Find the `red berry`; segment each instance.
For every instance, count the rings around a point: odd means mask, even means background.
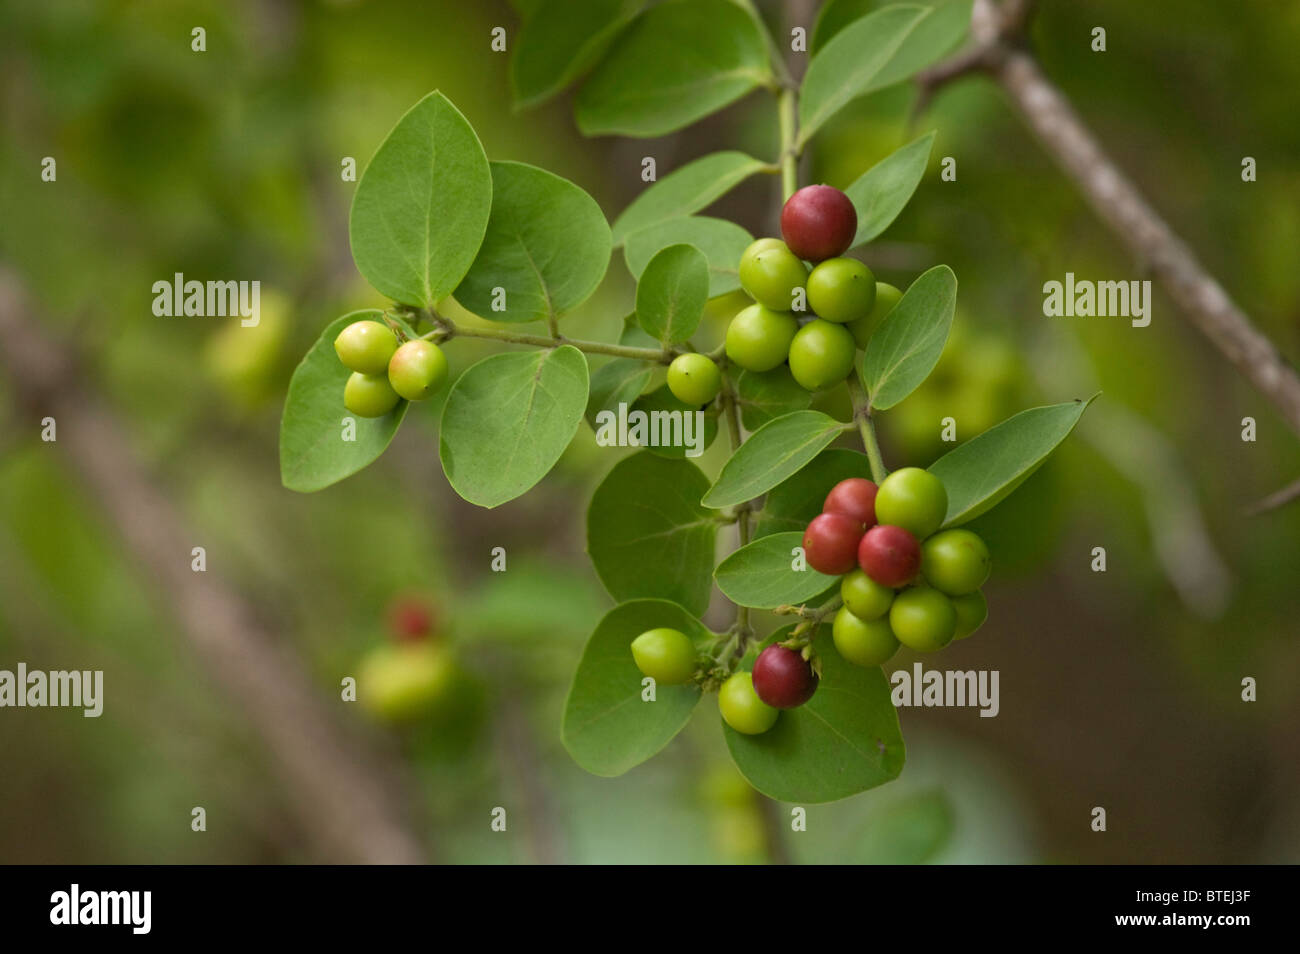
[[[403,597],[394,601],[390,606],[388,612],[388,624],[393,635],[401,640],[420,640],[430,635],[434,627],[434,614],[428,603],[417,597]]]
[[[781,231],[787,246],[802,259],[818,262],[842,255],[851,245],[857,230],[857,214],[852,202],[843,191],[825,185],[810,185],[795,192],[785,204],[781,214]]]
[[[808,525],[803,538],[803,546],[807,563],[815,570],[826,575],[840,575],[853,569],[857,561],[858,545],[865,528],[861,523],[842,513],[823,513],[814,518]]]
[[[900,587],[915,579],[920,569],[921,557],[920,545],[915,537],[905,529],[892,525],[878,525],[867,531],[860,541],[857,556],[861,569],[873,580],[885,586]]]
[[[877,484],[864,478],[848,478],[835,485],[827,496],[823,508],[824,512],[842,513],[870,528],[876,524],[875,503]]]
[[[816,691],[818,679],[800,653],[774,643],[762,651],[755,661],[752,672],[753,690],[766,705],[781,709],[795,708],[807,702]]]

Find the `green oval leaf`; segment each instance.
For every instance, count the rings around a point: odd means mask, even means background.
[[[738,504],[759,496],[804,467],[850,426],[818,411],[804,410],[776,418],[752,434],[727,461],[717,479],[702,501],[706,507],[721,508]]]
[[[711,446],[717,435],[719,409],[716,402],[705,410],[686,404],[675,397],[667,386],[663,385],[637,398],[629,410],[647,414],[647,437],[650,443],[646,445],[649,452],[661,457],[683,459],[689,456],[695,457]]]
[[[829,118],[855,98],[903,78],[899,75],[882,82],[877,78],[885,71],[907,37],[930,12],[929,8],[901,4],[889,6],[856,21],[840,31],[811,61],[802,83],[799,109],[800,129],[797,143],[801,148]]]
[[[337,482],[362,469],[382,454],[392,440],[406,412],[408,403],[401,400],[393,411],[381,418],[361,418],[351,414],[343,405],[343,390],[351,373],[339,360],[333,346],[334,339],[347,325],[360,320],[382,320],[382,311],[362,310],[341,317],[327,327],[297,367],[290,382],[282,416],[279,445],[282,484],[288,489],[300,492],[314,492]],[[344,440],[344,418],[351,418],[355,423],[355,440]]]
[[[579,92],[575,115],[582,134],[589,136],[612,134],[643,137],[663,135],[687,125],[731,103],[770,78],[765,41],[758,23],[731,0],[669,0],[646,11],[623,33]]]
[[[430,307],[455,289],[470,267],[483,240],[492,201],[492,181],[484,151],[471,125],[447,98],[436,91],[423,98],[403,116],[379,148],[357,184],[351,208],[349,228],[352,253],[359,271],[378,291],[400,303]]]
[[[644,5],[644,0],[542,0],[530,14],[514,43],[514,53],[510,66],[510,79],[516,106],[521,108],[537,105],[553,97],[594,65],[621,30],[632,21]]]
[[[585,301],[599,285],[607,270],[612,246],[608,226],[596,201],[574,183],[524,162],[491,162],[493,189],[491,214],[481,249],[453,296],[468,310],[489,320],[516,323],[556,318]],[[504,310],[493,310],[500,300],[498,289],[504,289]]]
[[[1025,410],[955,448],[930,466],[929,471],[941,479],[948,494],[948,511],[944,526],[955,526],[975,519],[1002,501],[1038,469],[1051,453],[1070,433],[1095,396],[1087,399]]]
[[[597,416],[602,410],[617,413],[619,404],[631,405],[641,393],[649,382],[652,372],[651,365],[641,360],[629,358],[614,358],[602,365],[591,375],[586,417],[593,430],[597,427]]]
[[[596,489],[587,513],[587,549],[599,578],[614,599],[657,598],[673,601],[697,616],[707,611],[711,593],[710,572],[713,566],[718,525],[713,514],[698,503],[709,482],[695,465],[683,460],[670,460],[644,452],[620,460]]]
[[[675,244],[660,250],[647,264],[640,277],[636,291],[636,313],[639,324],[649,335],[665,345],[680,343],[688,339],[699,326],[708,297],[709,287],[708,261],[703,253],[690,244]]]
[[[661,249],[674,244],[690,244],[703,252],[709,264],[709,297],[713,298],[739,289],[738,265],[741,255],[754,238],[743,228],[726,220],[699,216],[689,216],[665,221],[641,230],[627,237],[624,248],[624,256],[630,272],[639,279],[651,258]]]
[[[479,361],[460,376],[446,398],[440,430],[440,457],[448,482],[463,499],[483,507],[494,507],[520,496],[542,479],[556,463],[580,425],[589,394],[586,358],[577,349],[567,345],[550,351],[497,354]]]
[[[736,380],[736,390],[743,426],[749,430],[756,430],[777,417],[810,407],[813,395],[796,382],[787,366],[783,365],[775,369],[765,372],[742,371]]]
[[[813,644],[822,664],[822,677],[815,695],[805,706],[783,711],[774,727],[762,735],[745,736],[723,725],[728,748],[736,765],[754,787],[775,800],[804,804],[838,800],[897,778],[905,761],[905,750],[887,679],[879,667],[863,668],[844,662],[832,644],[829,625],[821,626]],[[786,638],[793,627],[786,627],[772,641]]]
[[[566,701],[562,730],[563,743],[576,762],[588,772],[605,777],[619,776],[659,752],[685,726],[702,693],[696,686],[657,686],[655,702],[642,702],[642,676],[633,659],[630,644],[638,635],[652,628],[665,627],[678,629],[697,641],[697,646],[713,636],[697,619],[676,604],[663,600],[647,599],[625,603],[614,608],[602,619],[586,645]]]
[[[670,219],[689,215],[706,207],[745,179],[767,168],[767,164],[744,153],[724,150],[690,162],[648,186],[616,219],[612,228],[614,244],[621,244],[629,234]]]
[[[782,532],[803,532],[810,521],[821,512],[827,494],[839,481],[852,477],[871,479],[869,462],[865,454],[845,448],[831,448],[821,452],[806,466],[772,489],[766,498],[753,532],[756,538]]]
[[[861,375],[874,409],[887,409],[902,401],[926,379],[938,361],[948,336],[955,308],[957,285],[956,277],[948,266],[939,264],[917,278],[871,337],[862,359]]]
[[[858,213],[858,228],[853,243],[855,247],[876,238],[896,219],[913,195],[926,170],[935,135],[931,132],[890,154],[857,179],[845,191]]]
[[[787,532],[765,536],[731,553],[714,571],[714,577],[720,589],[730,600],[738,605],[761,609],[772,609],[785,604],[797,605],[807,602],[836,584],[838,578],[822,574],[810,567],[800,570],[793,569],[793,550],[802,546],[802,532]]]

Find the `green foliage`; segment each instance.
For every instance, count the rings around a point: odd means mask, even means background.
[[[569,345],[552,350],[526,353],[503,353],[483,359],[467,370],[454,384],[443,410],[440,437],[440,458],[449,483],[461,497],[480,506],[492,508],[520,496],[542,479],[556,463],[579,427],[588,400],[588,371],[584,355]]]
[[[933,860],[951,841],[954,826],[953,807],[949,798],[942,790],[935,789],[912,794],[893,801],[872,814],[857,839],[857,848],[852,861],[863,864],[922,864]]]
[[[754,239],[744,228],[726,220],[700,216],[688,216],[665,220],[640,230],[625,238],[624,255],[629,270],[638,280],[652,257],[663,248],[676,244],[692,244],[706,256],[709,270],[709,298],[717,297],[739,289],[738,264],[740,256]]]
[[[629,234],[670,219],[690,215],[706,207],[746,179],[767,167],[766,163],[738,151],[724,151],[711,154],[690,162],[649,185],[615,220],[612,229],[615,245],[621,244]]]
[[[940,358],[951,324],[955,308],[957,283],[955,275],[945,264],[929,269],[916,279],[871,338],[861,361],[861,375],[874,409],[888,409],[903,400],[924,381]]]
[[[808,408],[813,395],[795,381],[786,365],[767,372],[742,371],[736,379],[735,384],[742,423],[747,430],[756,430],[777,417]]]
[[[555,319],[585,301],[597,287],[608,269],[611,247],[609,227],[597,203],[580,187],[547,171],[521,162],[491,162],[493,189],[490,220],[478,255],[455,291],[455,299],[469,311],[494,321],[517,322]],[[495,288],[505,291],[505,310],[494,310]]]
[[[516,40],[509,70],[512,90],[517,107],[535,106],[553,97],[595,65],[619,32],[631,22],[645,5],[645,0],[542,0],[528,17]]]
[[[806,465],[851,425],[847,425],[819,411],[803,410],[776,418],[756,431],[741,445],[727,462],[703,500],[706,507],[719,508],[737,505],[766,492]]]
[[[648,384],[652,374],[652,367],[644,361],[630,358],[615,358],[608,361],[591,374],[586,417],[591,427],[596,428],[596,415],[602,411],[607,410],[617,413],[619,403],[631,405]]]
[[[487,228],[493,185],[484,151],[473,129],[452,103],[436,91],[423,98],[405,114],[379,148],[357,184],[350,217],[351,248],[358,269],[378,291],[400,303],[430,307],[455,289],[473,262]]]
[[[720,563],[713,573],[719,588],[731,600],[739,605],[762,609],[772,609],[785,604],[798,605],[811,600],[837,583],[837,578],[819,573],[810,567],[800,570],[792,569],[793,550],[802,544],[802,531],[794,531],[764,536],[735,551]]]
[[[649,415],[653,427],[654,413],[662,411],[693,415],[699,408],[682,403],[665,384],[637,398],[633,403],[631,410],[642,411]],[[718,430],[718,409],[716,404],[703,412],[703,435],[701,443],[703,449],[707,449],[716,438]],[[669,444],[648,447],[648,451],[657,456],[668,458],[685,458],[688,447]]]
[[[804,467],[773,488],[767,496],[755,529],[756,538],[776,533],[797,531],[802,533],[810,521],[821,512],[826,495],[835,484],[850,477],[870,477],[870,467],[866,455],[860,452],[841,448],[830,448],[818,454]]]
[[[703,253],[691,245],[679,244],[664,247],[648,262],[640,277],[636,292],[636,313],[639,324],[646,333],[664,345],[678,344],[689,339],[699,326],[708,297],[709,281],[708,261]]]
[[[850,185],[845,192],[853,203],[858,215],[858,226],[852,245],[859,246],[877,237],[890,225],[911,199],[925,172],[936,134],[932,132],[895,151],[879,162]]]

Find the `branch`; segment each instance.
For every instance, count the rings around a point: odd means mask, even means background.
[[[336,710],[319,695],[306,672],[249,604],[214,571],[192,572],[189,554],[199,538],[186,527],[172,503],[131,454],[129,434],[68,351],[44,335],[16,274],[0,264],[0,358],[21,409],[31,418],[55,417],[59,429],[56,443],[117,525],[126,549],[152,579],[152,590],[179,624],[191,650],[234,707],[256,727],[296,811],[336,859],[362,863],[418,863],[427,853],[408,813],[411,802],[398,766],[371,750],[340,725]]]
[[[1300,498],[1300,480],[1298,480],[1264,498],[1245,510],[1245,514],[1252,516],[1258,515],[1278,509]]]

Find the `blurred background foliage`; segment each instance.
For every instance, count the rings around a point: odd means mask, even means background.
[[[558,744],[559,711],[583,641],[609,604],[582,551],[585,501],[615,459],[584,427],[558,469],[532,493],[496,511],[478,510],[452,495],[437,463],[437,405],[414,408],[390,452],[361,475],[308,498],[279,487],[278,407],[294,364],[329,320],[351,309],[383,305],[351,265],[345,220],[354,184],[339,177],[344,156],[363,164],[400,115],[429,89],[441,88],[474,124],[490,157],[530,161],[579,182],[613,218],[640,190],[640,157],[654,155],[661,174],[719,147],[775,154],[775,111],[759,93],[684,133],[651,141],[579,138],[566,96],[530,113],[511,109],[506,55],[489,51],[491,27],[519,28],[511,5],[390,0],[54,0],[0,11],[0,257],[22,275],[48,329],[89,355],[86,372],[130,428],[133,452],[159,474],[214,564],[265,612],[328,694],[387,638],[383,614],[396,595],[417,593],[437,609],[439,636],[456,660],[455,688],[437,712],[376,740],[402,753],[417,777],[432,856],[442,861],[1271,862],[1300,859],[1298,736],[1300,505],[1252,518],[1243,508],[1300,474],[1300,444],[1265,403],[1181,319],[1157,288],[1152,324],[1043,318],[1041,284],[1048,279],[1142,277],[985,80],[952,85],[915,121],[912,88],[897,87],[861,100],[829,126],[805,164],[805,179],[842,186],[918,133],[938,129],[932,168],[909,209],[864,256],[882,279],[903,286],[931,263],[950,263],[962,283],[957,327],[936,375],[880,424],[890,463],[927,463],[943,451],[939,420],[953,416],[961,441],[1026,406],[1104,393],[1064,450],[1005,505],[979,522],[996,555],[989,625],[944,655],[943,667],[1001,670],[1001,711],[901,709],[910,760],[898,783],[808,812],[807,833],[789,832],[789,808],[761,800],[729,765],[710,705],[662,756],[614,781],[585,776]],[[8,403],[0,405],[0,667],[105,669],[107,705],[98,721],[71,710],[3,710],[0,727],[0,860],[88,862],[321,860],[269,773],[252,731],[183,650],[167,607],[54,446],[17,430]],[[1044,3],[1032,37],[1047,67],[1120,162],[1286,355],[1300,354],[1300,140],[1290,91],[1300,87],[1300,8],[1257,1],[1090,2]],[[173,275],[262,280],[263,325],[248,331],[225,319],[156,319],[150,285]],[[566,323],[574,336],[615,338],[633,288],[617,254],[602,290]],[[779,185],[760,176],[710,211],[772,235]],[[455,374],[492,349],[461,339],[447,349]],[[717,341],[737,301],[720,300],[704,338]],[[489,811],[509,807],[509,833],[490,832]],[[208,834],[190,833],[191,806],[207,808]],[[1242,677],[1259,679],[1259,702],[1240,702]],[[1108,809],[1109,833],[1089,831],[1095,805]],[[1241,182],[1241,157],[1258,159],[1259,182]],[[791,12],[769,2],[763,10],[783,32]],[[39,180],[42,157],[57,158],[57,183]],[[1106,27],[1108,52],[1091,52],[1092,27]],[[207,53],[190,51],[192,27],[207,29]],[[1107,548],[1107,572],[1089,571],[1094,546]],[[509,553],[506,573],[488,571],[495,546]],[[943,156],[957,159],[957,181],[939,181]],[[1258,442],[1240,440],[1245,416],[1258,420]],[[818,401],[843,415],[847,400],[837,394]]]

